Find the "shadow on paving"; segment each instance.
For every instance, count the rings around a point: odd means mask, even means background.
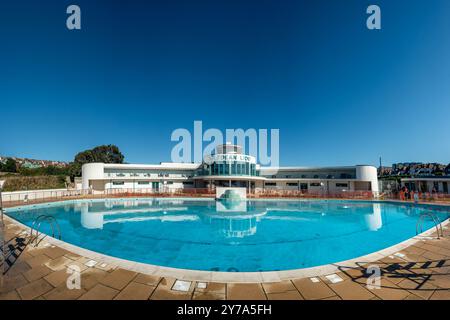
[[[373,270],[367,269],[370,267],[377,266],[380,268],[381,276],[388,280],[395,280],[397,283],[406,278],[416,284],[416,287],[409,289],[412,290],[433,291],[440,290],[450,290],[450,286],[444,287],[424,288],[425,284],[432,279],[433,276],[445,276],[450,277],[450,259],[441,259],[443,260],[438,260],[419,262],[407,262],[383,263],[377,262],[368,265],[367,262],[361,263],[356,263],[359,267],[352,268],[350,267],[338,266],[339,270],[354,282],[363,285],[367,285],[367,279],[373,276]],[[402,290],[406,289],[393,285],[385,284],[390,282],[382,281],[381,288],[385,288]]]
[[[14,264],[19,258],[29,243],[29,242],[26,238],[15,236],[4,243],[3,249],[0,245],[0,251],[4,257],[0,264],[0,270],[3,270],[3,276],[12,268]]]

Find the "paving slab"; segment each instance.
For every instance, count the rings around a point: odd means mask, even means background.
[[[227,286],[227,300],[265,300],[267,299],[261,284],[251,283],[228,283]]]
[[[121,290],[136,277],[137,273],[135,272],[123,269],[116,269],[105,277],[100,280],[100,282],[104,285],[108,286],[117,290]]]
[[[112,288],[101,284],[97,284],[91,289],[82,295],[80,296],[79,300],[112,300],[119,292],[119,290],[116,290]]]
[[[135,282],[131,282],[122,290],[120,292],[114,299],[115,300],[147,300],[155,289],[156,287],[143,284]]]
[[[333,284],[329,284],[329,287],[340,297],[345,300],[368,300],[374,297],[374,295],[362,285],[354,282],[350,280],[345,281]]]
[[[288,291],[296,290],[296,288],[293,283],[289,280],[285,280],[285,281],[270,283],[264,283],[262,284],[265,292],[268,294],[271,293],[282,293]]]
[[[43,295],[49,291],[53,289],[53,288],[48,282],[43,279],[39,279],[24,286],[17,289],[18,294],[20,295],[21,299],[26,300],[31,300],[39,297]]]
[[[308,300],[315,300],[328,298],[336,295],[336,293],[332,290],[322,281],[318,282],[312,282],[309,278],[297,279],[291,280],[297,289],[304,298]]]
[[[303,300],[303,298],[299,292],[297,291],[285,291],[287,292],[271,293],[267,293],[268,300]]]

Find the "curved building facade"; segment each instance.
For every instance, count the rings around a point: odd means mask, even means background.
[[[374,166],[362,165],[335,167],[261,167],[256,161],[255,157],[244,154],[240,146],[229,144],[225,144],[217,147],[212,155],[205,157],[203,163],[161,163],[156,165],[134,164],[115,164],[93,163],[82,165],[82,181],[78,188],[89,189],[95,192],[104,192],[111,189],[121,189],[167,191],[180,189],[199,188],[213,189],[217,187],[245,187],[250,193],[262,190],[297,190],[306,193],[331,193],[351,191],[367,191],[378,192],[378,185],[377,170]]]

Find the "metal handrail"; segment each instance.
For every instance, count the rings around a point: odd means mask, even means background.
[[[2,186],[0,186],[0,213],[1,223],[1,227],[2,227],[6,226],[4,224],[4,215],[3,208],[2,191]]]
[[[4,214],[2,205],[0,202],[0,227],[4,227],[5,226],[4,221]],[[0,192],[0,196],[1,198],[1,194]]]
[[[443,231],[442,224],[439,220],[436,215],[430,212],[426,212],[428,213],[421,214],[416,224],[416,235],[420,234],[419,233],[419,225],[420,227],[420,233],[424,232],[423,231],[423,222],[425,218],[426,217],[430,217],[433,221],[436,229],[437,237],[439,240],[442,235],[443,238],[444,234]]]
[[[52,231],[52,236],[54,239],[55,235],[55,228],[54,226],[56,225],[58,233],[58,238],[60,241],[61,237],[61,230],[59,224],[56,219],[52,216],[46,215],[40,215],[34,220],[32,225],[30,229],[30,243],[32,243],[36,240],[35,246],[37,246],[40,242],[37,241],[39,237],[39,232],[41,224],[44,220],[48,221],[51,227]],[[36,235],[34,239],[33,237],[33,231],[36,231]],[[37,227],[35,227],[36,223],[38,223]]]

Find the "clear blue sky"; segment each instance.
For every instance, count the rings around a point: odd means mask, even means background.
[[[450,0],[331,1],[181,0],[136,1],[44,1],[18,0],[0,2],[0,96],[1,124],[0,155],[71,161],[76,152],[102,144],[117,144],[125,155],[127,162],[154,163],[170,160],[171,143],[170,134],[176,128],[192,128],[193,120],[202,120],[206,128],[280,128],[280,161],[282,165],[330,165],[377,164],[380,154],[386,164],[405,161],[450,163]],[[370,31],[365,28],[366,9],[369,4],[378,4],[382,10],[382,31]],[[77,3],[82,9],[82,31],[66,30],[66,6]]]

